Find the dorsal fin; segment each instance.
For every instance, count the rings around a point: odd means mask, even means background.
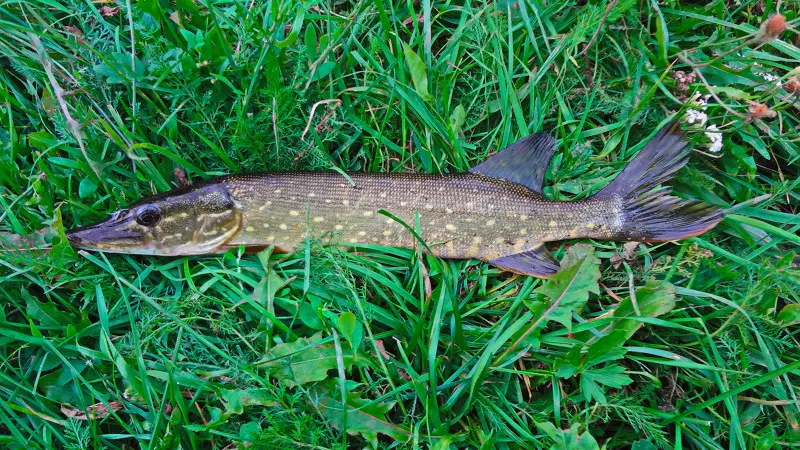
[[[543,182],[548,165],[556,149],[556,142],[551,136],[544,132],[538,132],[517,141],[470,170],[470,172],[480,174],[492,178],[502,179],[523,185],[541,195]]]

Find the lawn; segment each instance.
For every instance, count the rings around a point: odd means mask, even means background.
[[[796,1],[551,1],[491,2],[176,0],[35,1],[0,4],[0,365],[0,443],[8,449],[453,448],[698,448],[765,449],[800,445],[800,274],[798,268],[800,33]],[[557,200],[585,199],[607,184],[655,132],[674,117],[682,119],[694,146],[689,163],[670,184],[678,196],[705,200],[726,209],[726,219],[709,233],[675,243],[649,244],[579,240],[549,246],[564,269],[549,281],[514,275],[477,261],[440,260],[416,250],[364,246],[350,252],[310,240],[291,253],[229,251],[223,255],[167,258],[80,252],[66,244],[63,230],[97,221],[143,196],[172,189],[185,177],[194,182],[227,173],[273,170],[326,170],[441,173],[464,171],[523,136],[544,129],[559,141],[546,177],[544,195]]]

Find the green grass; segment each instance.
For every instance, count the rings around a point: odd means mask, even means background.
[[[799,98],[760,76],[765,70],[789,82],[800,60],[796,28],[763,45],[749,39],[777,7],[798,27],[796,2],[639,2],[620,0],[607,12],[604,2],[393,2],[199,1],[76,2],[50,0],[0,4],[0,230],[7,247],[0,252],[0,440],[5,448],[363,448],[577,448],[676,448],[764,449],[800,445],[798,239]],[[671,186],[682,196],[704,199],[732,211],[711,233],[677,243],[629,246],[623,259],[623,242],[568,242],[553,249],[566,268],[551,282],[510,275],[476,261],[440,261],[413,250],[372,247],[348,253],[311,242],[288,255],[230,253],[214,257],[152,258],[76,252],[63,242],[63,229],[93,222],[141,196],[175,187],[174,168],[183,166],[192,180],[241,171],[314,169],[318,170],[451,172],[464,170],[527,133],[546,129],[561,142],[546,180],[546,196],[562,200],[586,197],[599,190],[670,116],[686,112],[685,96],[715,92],[705,113],[725,133],[722,152],[710,155],[704,133],[694,133],[696,152]],[[42,229],[36,242],[53,239],[52,249],[24,251],[18,237]],[[774,120],[749,119],[748,101],[764,103],[778,113]],[[673,74],[702,72],[682,93]]]

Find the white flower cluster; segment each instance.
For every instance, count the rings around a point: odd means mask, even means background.
[[[690,103],[698,109],[692,108],[686,110],[686,122],[701,128],[705,126],[709,116],[704,112],[707,108],[707,103],[710,95],[701,95],[697,92],[692,99]],[[722,134],[718,129],[716,125],[711,125],[706,128],[705,134],[711,143],[709,151],[713,153],[719,152],[723,148],[722,138]]]
[[[780,79],[780,77],[770,73],[764,72],[758,74],[765,80],[769,82],[775,82],[776,87],[782,87],[782,83]]]

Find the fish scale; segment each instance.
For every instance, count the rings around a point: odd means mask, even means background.
[[[421,235],[436,256],[448,258],[474,258],[487,260],[513,252],[520,252],[536,243],[582,236],[608,239],[613,236],[615,220],[620,211],[613,200],[600,201],[558,202],[549,201],[521,185],[470,173],[446,175],[398,174],[349,174],[353,184],[339,173],[278,173],[229,177],[221,182],[241,210],[249,212],[243,215],[243,229],[231,240],[230,245],[254,246],[269,242],[288,251],[310,236],[330,235],[333,241],[344,244],[372,244],[406,247],[413,246],[415,238],[400,222],[413,229],[419,215]],[[382,209],[398,220],[380,214]]]

